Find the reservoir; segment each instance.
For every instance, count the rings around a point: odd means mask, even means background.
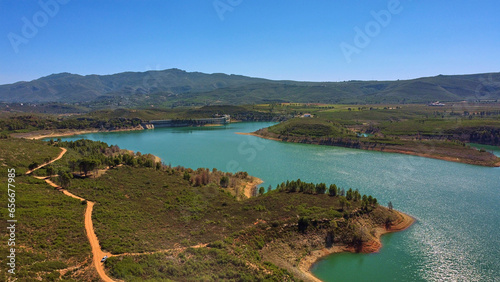
[[[358,189],[363,194],[372,194],[383,206],[392,201],[394,208],[416,217],[417,222],[405,231],[382,236],[383,247],[378,254],[335,254],[321,260],[313,266],[312,272],[323,281],[500,281],[500,168],[483,167],[407,155],[324,146],[289,143],[267,140],[252,136],[234,134],[238,132],[250,132],[275,124],[267,122],[250,123],[233,123],[225,126],[209,127],[160,128],[152,130],[109,133],[96,133],[69,137],[62,140],[76,140],[82,138],[101,141],[123,148],[159,156],[164,163],[175,166],[216,168],[225,171],[244,171],[265,181],[261,186],[274,188],[278,183],[299,178],[303,181],[333,183],[346,189]],[[500,154],[499,148],[489,147],[489,151]]]

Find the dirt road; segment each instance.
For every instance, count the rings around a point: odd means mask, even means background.
[[[85,214],[85,227],[87,234],[89,240],[91,245],[93,257],[93,262],[96,269],[99,275],[103,281],[110,282],[115,281],[108,276],[105,272],[103,265],[100,260],[106,255],[109,257],[112,255],[109,253],[105,253],[101,250],[99,242],[95,234],[92,221],[92,212],[94,203],[90,201],[87,201],[87,208]]]
[[[93,225],[92,218],[92,214],[94,203],[90,201],[87,201],[87,206],[84,218],[84,222],[87,235],[91,246],[93,257],[93,262],[96,269],[99,275],[104,282],[110,282],[117,281],[110,278],[105,272],[101,259],[106,255],[109,257],[112,255],[110,253],[106,253],[101,250],[100,245],[94,230]],[[85,199],[69,192],[53,182],[46,177],[33,176],[38,179],[44,179],[48,184],[62,192],[66,195],[81,201],[85,201]],[[65,148],[61,148],[62,152],[60,153],[58,157],[48,162],[41,165],[34,169],[27,172],[26,174],[29,174],[38,169],[42,167],[60,159],[65,154],[67,150]]]
[[[67,149],[61,147],[60,149],[62,150],[60,154],[54,159],[35,168],[26,172],[27,175],[32,173],[32,172],[45,166],[58,160],[62,158],[63,156],[67,151]]]

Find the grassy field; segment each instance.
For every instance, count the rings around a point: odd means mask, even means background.
[[[262,249],[277,239],[295,238],[305,240],[297,228],[298,218],[306,218],[312,233],[323,238],[328,229],[335,227],[336,242],[351,245],[355,230],[347,228],[348,222],[361,215],[361,201],[351,201],[348,209],[342,210],[341,198],[324,195],[272,191],[263,195],[243,201],[238,201],[226,191],[212,184],[200,187],[193,187],[179,174],[144,168],[119,167],[96,179],[77,180],[70,190],[97,203],[94,208],[94,224],[103,249],[114,254],[154,252],[160,253],[111,257],[106,265],[113,277],[133,281],[160,279],[184,280],[195,276],[200,280],[216,281],[222,279],[237,281],[253,281],[257,278],[283,282],[284,277],[292,277],[287,271],[262,258]],[[387,216],[386,209],[381,208],[382,214],[375,216],[382,225]],[[179,248],[197,245],[207,243],[208,247],[175,251]]]
[[[322,118],[295,118],[282,123],[276,125],[268,129],[270,132],[281,135],[301,136],[322,137],[328,136],[343,137],[356,137],[355,133],[349,130],[343,126],[338,123],[330,121],[326,119]]]
[[[48,146],[47,142],[12,139],[1,139],[0,144],[0,156],[2,165],[5,169],[0,177],[0,183],[7,183],[7,168],[16,168],[15,186],[15,202],[16,208],[15,212],[16,226],[16,277],[21,281],[32,281],[37,277],[46,281],[53,281],[61,277],[65,279],[91,280],[96,277],[90,264],[90,246],[86,237],[83,220],[85,208],[79,201],[68,197],[56,191],[43,181],[24,174],[31,162],[43,163],[46,158],[52,159],[60,153],[60,149],[52,146]],[[7,246],[2,247],[0,261],[5,266],[7,262]],[[7,208],[1,208],[0,215],[4,220],[8,217]],[[0,280],[7,281],[8,273],[3,270],[0,274]],[[3,193],[0,197],[2,203],[7,203],[7,193]],[[7,242],[7,232],[2,232],[2,242]],[[0,227],[6,231],[6,221],[2,220]]]
[[[85,198],[96,202],[94,215],[96,232],[104,249],[113,253],[153,251],[172,248],[178,245],[188,246],[220,240],[229,235],[252,225],[259,219],[267,222],[301,216],[327,216],[333,207],[339,206],[338,199],[320,195],[315,196],[290,193],[274,193],[240,202],[230,195],[228,191],[212,184],[200,187],[192,187],[189,182],[183,179],[181,174],[160,171],[144,168],[119,167],[96,179],[75,180],[70,191]],[[284,201],[288,203],[287,207],[281,206]],[[316,206],[313,212],[308,208]]]
[[[60,149],[52,146],[48,146],[47,142],[28,140],[23,140],[12,138],[0,139],[0,166],[5,167],[12,167],[16,169],[16,175],[21,175],[25,173],[30,165],[34,163],[41,164],[55,157],[60,153]]]

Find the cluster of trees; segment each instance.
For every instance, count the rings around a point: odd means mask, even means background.
[[[195,170],[181,166],[178,166],[171,169],[172,172],[177,174],[182,175],[183,179],[189,182],[192,186],[198,187],[207,185],[211,183],[219,186],[222,188],[236,188],[238,191],[238,185],[247,180],[249,180],[249,176],[247,172],[239,172],[233,173],[220,171],[215,168],[211,170],[207,168],[199,168]],[[167,166],[168,171],[170,166]]]
[[[334,196],[341,195],[339,196],[344,196],[345,190],[337,187],[335,184],[331,184],[327,189],[327,185],[324,183],[316,183],[318,184],[304,182],[299,179],[295,181],[287,181],[277,185],[276,190],[282,192],[301,192],[307,194],[325,194],[327,191],[329,195]]]
[[[489,145],[496,145],[496,146],[500,145],[500,129],[492,126],[482,126],[478,127],[461,127],[446,131],[446,132],[455,135],[452,137],[457,138],[461,141],[466,142],[477,143]]]
[[[198,174],[197,174],[193,177],[193,181],[192,182],[193,186],[200,186],[209,184],[211,180],[210,174],[210,170],[208,169],[199,169],[197,170]]]
[[[110,146],[104,142],[82,139],[74,141],[66,141],[62,142],[59,138],[55,143],[52,139],[48,144],[54,144],[58,146],[74,149],[82,157],[78,158],[71,158],[68,162],[71,173],[79,170],[85,177],[90,172],[101,167],[115,167],[121,164],[132,166],[147,167],[159,169],[162,165],[160,163],[156,163],[153,155],[149,154],[143,155],[139,152],[135,154],[128,151],[121,150],[118,146],[114,145]]]
[[[307,194],[327,194],[333,197],[339,196],[341,198],[339,199],[342,209],[351,205],[351,201],[356,202],[361,202],[361,210],[367,211],[370,207],[377,206],[378,202],[376,198],[369,195],[360,194],[358,189],[354,190],[350,188],[346,191],[345,189],[338,187],[335,183],[328,186],[324,183],[316,183],[318,184],[304,182],[299,179],[295,181],[287,181],[277,185],[276,190],[280,192],[299,192]],[[261,187],[261,194],[265,193],[263,187]]]
[[[66,129],[85,129],[89,128],[104,129],[108,130],[115,129],[133,127],[140,125],[143,121],[138,118],[122,118],[124,117],[107,119],[89,118],[61,118],[57,119],[50,117],[45,117],[29,114],[31,115],[23,115],[2,119],[0,121],[0,131],[6,130],[11,131],[27,129],[34,130]]]
[[[71,181],[72,178],[73,180],[73,175],[70,173],[66,171],[59,171],[58,175],[58,179],[59,183],[63,188],[67,188],[70,187]]]
[[[142,122],[142,120],[138,118],[132,118],[132,119],[120,117],[121,118],[113,118],[104,120],[98,119],[89,118],[85,118],[69,119],[59,120],[54,123],[54,126],[59,129],[78,129],[93,128],[104,129],[108,130],[139,126]]]

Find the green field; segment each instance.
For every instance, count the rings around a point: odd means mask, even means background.
[[[48,142],[22,140],[18,139],[1,139],[0,144],[0,161],[5,169],[0,177],[0,183],[7,183],[7,168],[16,168],[15,187],[15,217],[18,221],[16,225],[16,277],[21,281],[33,281],[33,278],[39,277],[45,281],[52,281],[60,277],[67,279],[71,277],[81,280],[91,280],[96,276],[90,266],[91,249],[84,231],[83,215],[86,207],[77,200],[70,198],[55,190],[43,181],[23,174],[28,170],[28,166],[34,162],[41,164],[46,160],[56,157],[61,151],[58,147],[48,146]],[[5,266],[7,262],[7,246],[2,248],[0,262]],[[8,218],[8,209],[3,207],[0,211],[0,216],[4,219]],[[7,281],[7,272],[3,270],[0,274],[0,280]],[[2,203],[7,203],[7,192],[0,196]],[[8,232],[2,232],[2,242],[7,242]],[[6,221],[2,220],[0,227],[6,231]],[[60,274],[59,270],[68,269],[64,276]]]

